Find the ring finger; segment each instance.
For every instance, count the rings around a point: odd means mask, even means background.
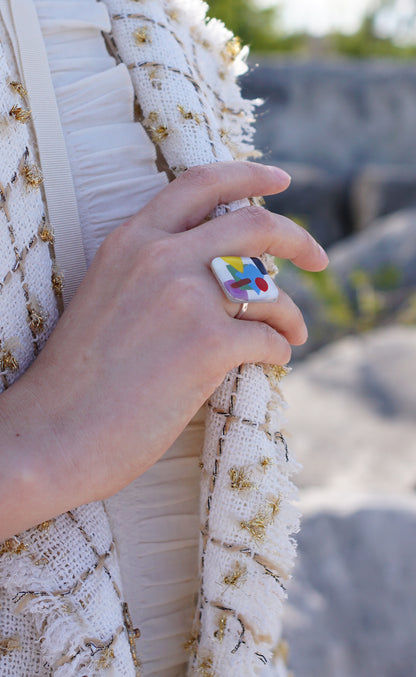
[[[284,336],[291,345],[301,345],[305,343],[308,335],[307,328],[300,310],[287,293],[280,289],[277,301],[272,303],[249,303],[246,311],[242,317],[235,321],[261,321],[267,324]],[[241,306],[227,300],[225,301],[227,313],[234,319],[237,315]]]

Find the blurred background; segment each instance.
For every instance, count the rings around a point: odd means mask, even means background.
[[[285,633],[290,646],[289,668],[299,677],[416,677],[416,118],[416,0],[211,0],[209,14],[222,19],[251,49],[248,74],[243,78],[244,95],[265,100],[258,110],[256,144],[263,152],[263,160],[282,166],[294,177],[287,193],[266,200],[269,208],[295,219],[329,249],[330,263],[328,270],[318,274],[302,273],[289,263],[279,260],[279,285],[291,294],[305,314],[310,334],[308,345],[294,351],[293,372],[284,380],[283,389],[290,406],[287,429],[292,449],[304,467],[297,477],[303,521],[298,540],[298,558],[285,615]]]

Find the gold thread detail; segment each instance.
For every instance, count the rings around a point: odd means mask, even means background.
[[[13,651],[22,649],[21,641],[18,635],[14,635],[14,636],[6,638],[0,638],[0,655],[5,656]]]
[[[3,542],[0,546],[0,556],[6,554],[10,554],[17,555],[24,551],[28,551],[28,546],[21,541],[16,538],[10,538]]]
[[[27,97],[28,93],[26,89],[22,83],[18,81],[9,81],[8,83],[11,88],[16,91],[19,95],[23,97]]]
[[[191,634],[187,640],[185,642],[183,646],[184,651],[189,654],[194,654],[197,645],[198,639],[196,635],[195,634]]]
[[[37,188],[43,183],[43,178],[41,170],[34,164],[29,163],[25,162],[25,163],[21,169],[21,173],[24,177],[26,181],[29,188]]]
[[[2,372],[6,371],[17,372],[19,369],[19,363],[16,357],[12,354],[10,350],[4,349],[0,351],[0,371]]]
[[[182,116],[185,120],[192,120],[196,122],[197,124],[201,124],[201,120],[198,114],[194,113],[191,111],[187,111],[182,105],[178,104],[177,107]]]
[[[37,301],[33,300],[27,305],[28,313],[29,327],[34,335],[37,335],[43,332],[45,328],[45,323],[47,319],[47,314],[41,307]]]
[[[244,521],[240,523],[241,528],[247,530],[256,541],[263,541],[265,537],[267,528],[274,520],[280,509],[281,503],[281,498],[273,498],[268,503],[266,509],[260,511],[252,520]]]
[[[227,617],[222,615],[219,619],[218,624],[218,628],[214,633],[214,637],[220,642],[222,642],[224,638],[225,631],[227,624]]]
[[[213,661],[211,657],[206,657],[202,659],[201,658],[197,668],[197,674],[201,677],[215,677],[213,670]]]
[[[263,470],[265,472],[272,464],[273,466],[273,460],[269,457],[262,457],[260,461],[260,466]]]
[[[234,467],[229,470],[229,474],[231,482],[231,489],[241,491],[253,488],[253,484],[250,480],[244,468],[236,468]]]
[[[224,576],[223,581],[227,586],[235,586],[241,582],[245,579],[247,572],[247,568],[244,566],[243,568],[239,562],[237,562],[234,570],[231,574]]]
[[[263,364],[265,365],[260,365],[263,367],[265,375],[269,378],[273,379],[278,382],[279,382],[286,376],[291,373],[291,368],[287,367],[283,365],[269,365]]]
[[[147,128],[152,139],[155,144],[158,144],[169,136],[169,131],[166,125],[160,123],[159,114],[155,111],[151,111],[148,116],[144,123]]]
[[[31,117],[31,110],[27,109],[25,109],[16,105],[13,105],[9,112],[9,115],[14,118],[19,122],[23,124],[27,122]]]
[[[286,666],[288,666],[289,660],[289,653],[290,655],[289,645],[287,641],[283,639],[281,639],[277,647],[273,653],[274,658],[277,660],[279,659],[283,661]]]
[[[138,656],[136,651],[135,640],[140,637],[140,631],[138,628],[134,628],[132,622],[129,611],[127,603],[123,602],[122,607],[124,625],[126,629],[130,650],[134,665],[137,677],[141,674],[141,662]]]
[[[151,42],[151,38],[147,27],[143,26],[144,27],[139,27],[133,32],[133,36],[135,41],[138,46],[141,46],[145,43],[149,43]]]
[[[42,241],[46,243],[53,244],[54,242],[54,232],[51,226],[47,223],[45,219],[42,223],[41,227],[39,231],[39,237]]]
[[[48,533],[50,528],[54,523],[54,520],[47,520],[36,526],[37,530]]]
[[[62,294],[63,286],[63,275],[56,270],[52,270],[52,276],[51,280],[53,289],[56,294]]]
[[[232,61],[236,59],[241,52],[242,48],[242,44],[241,39],[237,36],[235,36],[229,40],[228,40],[221,54],[226,61]]]

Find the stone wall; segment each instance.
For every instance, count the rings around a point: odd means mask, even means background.
[[[299,218],[325,247],[366,226],[376,218],[416,204],[416,70],[413,64],[381,61],[349,61],[323,62],[277,61],[260,61],[244,79],[244,94],[251,98],[262,97],[266,103],[258,110],[256,144],[264,152],[264,160],[283,166],[294,176],[292,186],[285,194],[268,200],[268,207],[275,211]]]
[[[257,140],[259,146],[275,160],[283,163],[294,162],[305,163],[348,176],[358,171],[364,164],[416,164],[416,70],[413,63],[406,65],[381,61],[359,61],[313,62],[263,61],[251,70],[245,81],[246,94],[251,97],[262,97],[266,103],[260,111]]]

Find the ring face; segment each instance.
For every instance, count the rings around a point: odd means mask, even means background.
[[[262,302],[265,303],[277,301],[278,295],[278,289],[271,277],[268,274],[261,260],[255,257],[242,257],[231,256],[227,257],[216,257],[211,263],[211,268],[216,278],[228,299],[233,302],[242,303]]]

